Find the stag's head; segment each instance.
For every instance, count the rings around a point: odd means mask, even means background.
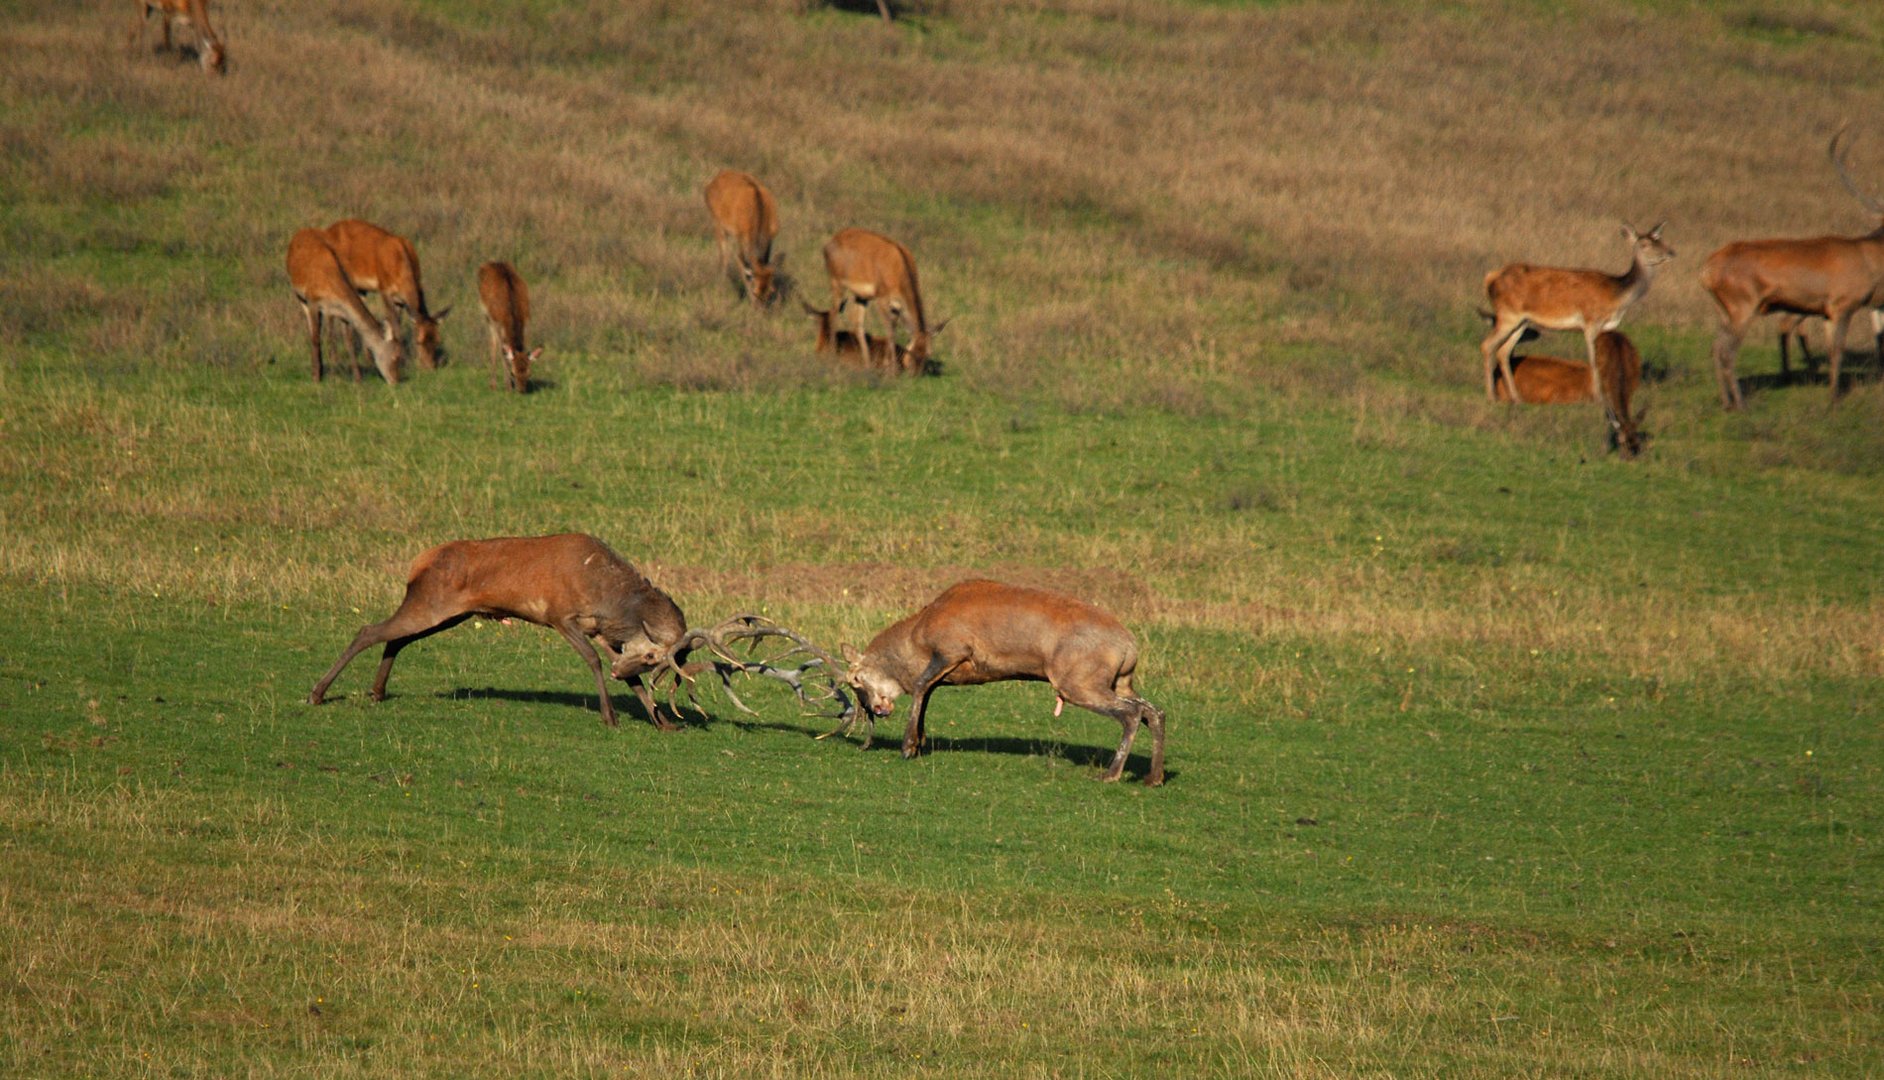
[[[893,712],[896,699],[906,692],[900,681],[890,674],[880,660],[859,652],[852,646],[845,644],[840,649],[847,667],[846,684],[857,693],[860,702],[872,717],[887,717]]]
[[[682,611],[665,593],[655,588],[654,595],[641,609],[642,625],[638,632],[622,640],[612,659],[611,673],[616,679],[627,680],[649,672],[679,671],[684,664],[691,640]]]
[[[1633,247],[1636,259],[1644,265],[1650,267],[1657,266],[1675,257],[1676,251],[1662,239],[1662,232],[1665,222],[1658,222],[1645,233],[1638,234],[1630,224],[1624,223],[1621,230]]]

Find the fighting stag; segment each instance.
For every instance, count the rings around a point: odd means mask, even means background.
[[[629,683],[652,723],[664,731],[679,727],[663,715],[654,697],[664,676],[675,678],[668,709],[679,716],[678,693],[703,666],[689,663],[689,652],[704,647],[716,657],[710,664],[740,709],[751,712],[731,691],[731,674],[768,676],[788,683],[802,701],[836,700],[849,714],[850,700],[828,675],[821,690],[813,678],[836,665],[796,633],[756,616],[739,616],[707,631],[688,630],[683,613],[671,598],[594,535],[572,534],[451,541],[422,553],[410,567],[404,600],[388,619],[364,626],[310,692],[309,704],[321,704],[329,687],[356,655],[377,644],[385,647],[369,698],[382,701],[393,661],[406,646],[477,616],[498,620],[516,619],[557,630],[585,661],[597,683],[602,721],[612,727],[620,724],[608,690],[607,676]],[[750,649],[773,637],[787,640],[789,649],[776,655],[753,654]],[[605,674],[597,644],[611,661]],[[748,655],[740,657],[733,646],[747,643]]]
[[[1494,370],[1501,371],[1506,384],[1517,391],[1512,400],[1523,403],[1523,388],[1514,383],[1509,356],[1521,333],[1528,327],[1552,330],[1581,330],[1585,336],[1589,362],[1586,374],[1593,398],[1602,394],[1596,369],[1596,336],[1617,328],[1626,312],[1646,295],[1657,267],[1675,256],[1675,250],[1660,238],[1664,222],[1639,235],[1627,222],[1621,231],[1632,247],[1632,266],[1620,275],[1597,270],[1567,269],[1512,263],[1486,275],[1483,283],[1493,311],[1493,327],[1482,343],[1487,398],[1496,400]]]
[[[1829,142],[1827,154],[1843,185],[1880,222],[1872,232],[1855,237],[1823,236],[1811,238],[1739,241],[1727,244],[1709,256],[1701,272],[1701,281],[1714,300],[1721,323],[1712,351],[1723,407],[1729,411],[1745,409],[1744,395],[1735,372],[1735,360],[1743,339],[1756,318],[1771,311],[1826,318],[1832,402],[1840,397],[1840,370],[1849,323],[1859,310],[1884,306],[1884,202],[1860,189],[1846,165],[1851,143],[1839,147],[1847,129],[1841,128]],[[1874,330],[1879,333],[1879,348],[1884,351],[1884,321],[1874,314]]]
[[[449,307],[434,313],[428,309],[416,250],[407,239],[364,220],[344,219],[329,226],[324,233],[349,277],[361,292],[379,292],[387,323],[397,331],[401,311],[413,319],[414,339],[420,366],[427,371],[437,369],[443,355],[438,323],[449,314]]]
[[[173,49],[172,22],[188,26],[196,39],[195,50],[199,63],[205,71],[221,75],[227,73],[227,57],[223,43],[209,22],[206,0],[136,0],[138,18],[129,35],[126,47],[134,49],[142,42],[149,18],[155,12],[161,19],[162,44],[159,51],[168,52]]]
[[[948,588],[922,609],[880,632],[862,653],[845,644],[841,650],[848,667],[846,682],[856,692],[873,728],[875,718],[890,715],[899,696],[914,695],[901,750],[905,759],[918,755],[925,739],[924,720],[929,697],[940,685],[973,685],[1012,680],[1046,681],[1055,689],[1055,716],[1067,702],[1119,721],[1123,737],[1101,780],[1118,781],[1141,723],[1151,728],[1154,744],[1146,785],[1164,783],[1165,714],[1132,689],[1139,651],[1131,633],[1111,615],[1078,599],[1050,591],[983,580],[966,580]]]
[[[722,273],[736,262],[743,288],[755,306],[762,308],[773,300],[776,273],[785,260],[782,252],[775,261],[772,256],[772,246],[779,228],[776,201],[767,188],[750,174],[734,170],[724,170],[715,176],[704,189],[705,202],[714,221]]]

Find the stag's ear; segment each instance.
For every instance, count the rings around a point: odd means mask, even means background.
[[[771,259],[771,266],[775,271],[781,270],[786,260],[786,253],[781,252]]]
[[[534,363],[540,356],[544,348],[540,346],[531,351],[526,358],[528,362]]]
[[[845,643],[840,645],[840,652],[847,665],[854,667],[862,663],[863,657],[852,645]]]
[[[1639,237],[1637,233],[1629,223],[1625,222],[1621,225],[1621,231],[1623,236],[1632,243],[1636,242]]]
[[[930,332],[932,337],[939,336],[946,328],[952,320],[952,315],[951,318],[943,320],[934,327]]]
[[[454,305],[447,305],[447,306],[431,315],[434,322],[441,321],[447,317],[453,309]]]
[[[1651,239],[1659,240],[1665,224],[1665,221],[1658,221],[1649,231],[1647,235]]]

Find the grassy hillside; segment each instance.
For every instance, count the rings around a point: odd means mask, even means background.
[[[1881,986],[1884,385],[1871,344],[1856,334],[1858,382],[1833,411],[1822,382],[1779,379],[1770,326],[1748,339],[1749,412],[1718,411],[1699,262],[1728,239],[1867,229],[1822,154],[1832,130],[1855,123],[1854,175],[1884,191],[1884,17],[1872,5],[1007,3],[925,0],[885,27],[870,5],[223,1],[213,10],[233,67],[223,80],[125,41],[132,13],[27,0],[0,53],[0,711],[0,1071],[12,1075],[336,1075],[1559,1076],[1872,1075],[1884,1068]],[[864,753],[765,688],[750,718],[711,691],[685,732],[599,725],[589,675],[560,639],[535,627],[469,624],[404,652],[385,703],[366,703],[370,653],[313,709],[305,693],[357,628],[394,607],[411,556],[442,539],[572,529],[604,536],[703,622],[757,608],[831,644],[857,642],[965,574],[1069,589],[1120,614],[1145,647],[1140,688],[1172,716],[1168,786],[1095,785],[1117,729],[1029,684],[938,692],[929,756],[898,757],[899,711]],[[1626,325],[1652,368],[1645,458],[1615,461],[1592,410],[1515,410],[1481,400],[1482,274],[1509,259],[1621,269],[1620,223],[1664,219],[1678,254]],[[379,221],[417,244],[452,362],[401,385],[309,380],[305,330],[282,269],[288,235],[348,215]],[[898,382],[829,366],[796,302],[828,303],[819,246],[845,225],[880,228],[913,249],[939,337],[942,378]],[[700,187],[722,166],[752,170],[779,196],[791,296],[757,314],[718,273]],[[509,258],[532,283],[542,388],[525,398],[488,390],[473,271]]]

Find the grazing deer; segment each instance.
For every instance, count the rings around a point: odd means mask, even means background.
[[[319,705],[331,683],[356,655],[378,643],[386,646],[369,697],[381,701],[394,659],[405,646],[479,615],[494,619],[515,618],[557,630],[587,663],[597,680],[602,720],[610,726],[619,726],[603,667],[590,638],[600,642],[611,657],[610,674],[630,683],[654,725],[667,731],[677,726],[661,715],[641,675],[675,662],[675,649],[687,634],[684,616],[675,603],[599,539],[583,534],[453,541],[425,551],[412,563],[402,605],[386,620],[364,626],[310,693],[309,703]]]
[[[907,247],[882,235],[862,228],[846,228],[835,235],[823,248],[823,256],[831,284],[834,317],[842,314],[845,303],[856,304],[853,333],[857,341],[866,339],[864,325],[868,306],[879,299],[885,303],[885,320],[889,338],[894,343],[897,324],[906,317],[913,321],[914,331],[903,365],[923,369],[927,366],[932,335],[941,328],[930,329],[923,306],[915,262]]]
[[[816,308],[802,301],[801,306],[818,324],[816,351],[823,353],[834,353],[840,362],[873,370],[922,374],[924,365],[912,363],[909,349],[877,335],[867,334],[868,351],[859,346],[857,337],[850,331],[837,327],[830,311]]]
[[[160,16],[162,33],[161,51],[167,52],[175,48],[172,38],[172,21],[189,26],[196,40],[195,51],[203,70],[220,75],[227,72],[227,59],[225,47],[208,20],[206,0],[136,0],[139,14],[126,46],[133,49],[141,45],[152,12]]]
[[[1502,371],[1506,384],[1517,392],[1516,401],[1522,402],[1522,387],[1512,383],[1510,353],[1520,332],[1530,326],[1551,330],[1582,330],[1590,360],[1586,373],[1593,396],[1601,393],[1595,368],[1595,338],[1603,332],[1617,328],[1627,310],[1647,294],[1657,266],[1675,256],[1675,250],[1661,240],[1662,222],[1640,235],[1626,222],[1621,229],[1633,248],[1632,267],[1618,276],[1595,270],[1574,270],[1514,263],[1488,274],[1483,281],[1493,308],[1493,327],[1481,344],[1487,397],[1495,400],[1494,367]]]
[[[1828,156],[1844,187],[1880,222],[1871,233],[1853,237],[1827,236],[1797,239],[1773,239],[1731,242],[1711,254],[1701,270],[1701,281],[1714,300],[1721,321],[1712,353],[1724,408],[1731,411],[1745,408],[1744,396],[1733,367],[1744,336],[1758,316],[1775,311],[1826,318],[1832,401],[1840,395],[1840,369],[1849,322],[1860,309],[1884,306],[1884,203],[1861,190],[1847,169],[1848,142],[1842,152],[1838,146],[1846,130],[1841,128],[1828,144]],[[1884,350],[1884,323],[1874,314],[1873,324]]]
[[[919,611],[879,633],[862,654],[847,644],[841,650],[848,668],[847,684],[856,691],[871,720],[891,714],[897,697],[908,693],[914,697],[901,751],[906,759],[918,755],[925,739],[924,716],[930,695],[938,685],[974,685],[1007,680],[1048,681],[1056,692],[1055,716],[1067,702],[1118,720],[1124,736],[1102,780],[1119,780],[1141,721],[1150,727],[1155,742],[1146,785],[1164,782],[1164,713],[1131,689],[1139,652],[1133,636],[1114,617],[1082,601],[1050,591],[971,579],[950,587]]]
[[[427,371],[438,368],[442,354],[438,323],[449,313],[449,307],[432,314],[427,307],[416,251],[407,239],[361,219],[344,219],[328,227],[325,234],[357,288],[363,292],[379,292],[387,322],[396,328],[400,311],[406,313],[414,322],[414,339],[421,367]]]
[[[323,380],[322,332],[325,319],[334,318],[349,324],[371,352],[376,366],[388,383],[398,383],[404,358],[403,348],[391,325],[382,325],[361,300],[359,293],[322,231],[302,228],[292,236],[287,255],[287,268],[293,292],[306,316],[311,347],[313,376],[316,382]],[[354,381],[359,381],[360,371],[356,352],[353,367]]]
[[[1625,460],[1636,457],[1644,444],[1638,429],[1641,416],[1632,410],[1632,401],[1641,379],[1641,357],[1632,342],[1618,331],[1606,331],[1596,337],[1596,366],[1602,391],[1601,398],[1592,398],[1586,363],[1549,356],[1527,355],[1510,357],[1514,382],[1524,404],[1568,404],[1601,400],[1610,429],[1610,443]],[[1500,373],[1496,386],[1496,401],[1517,401]]]
[[[716,175],[705,188],[705,202],[714,221],[722,274],[736,261],[743,287],[755,306],[762,308],[772,301],[775,291],[774,275],[784,262],[783,253],[774,262],[771,247],[779,228],[776,203],[771,193],[754,176],[740,171],[725,170]]]
[[[527,284],[508,262],[492,261],[480,266],[477,277],[480,298],[487,315],[490,332],[491,387],[496,388],[499,368],[504,369],[508,387],[521,393],[528,391],[530,368],[543,349],[526,350],[524,332],[531,311]]]

